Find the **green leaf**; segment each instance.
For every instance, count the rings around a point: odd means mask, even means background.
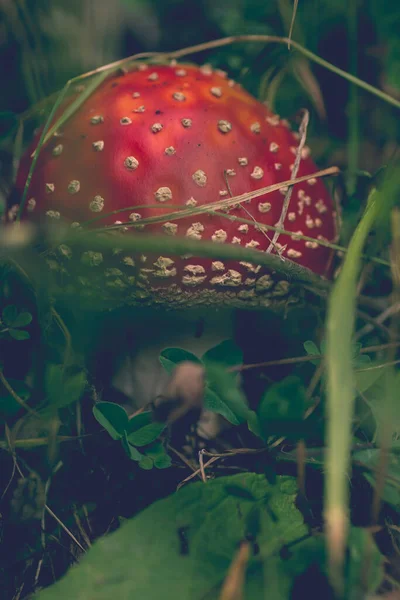
[[[347,600],[357,600],[375,592],[383,580],[384,575],[383,568],[383,558],[368,531],[360,528],[351,527],[349,531],[347,561],[345,567],[345,581],[346,591],[343,597]],[[326,551],[326,538],[322,535],[308,537],[289,549],[289,559],[272,562],[270,572],[275,578],[278,583],[278,592],[272,597],[282,600],[288,600],[291,596],[291,589],[290,582],[312,567],[326,576],[328,575],[328,561]],[[367,574],[366,589],[361,589],[365,579],[362,569],[365,573],[365,555],[370,550],[370,567]]]
[[[385,369],[383,368],[374,368],[367,370],[355,370],[355,385],[358,392],[363,393],[373,386],[380,378],[384,373]],[[368,364],[369,367],[375,367],[380,364],[377,362],[372,363],[369,359]],[[366,355],[362,355],[363,358]]]
[[[225,488],[227,495],[235,496],[236,497],[242,499],[251,501],[255,502],[255,498],[252,492],[250,491],[245,487],[239,485],[231,484],[230,483],[225,486]]]
[[[144,453],[154,459],[159,458],[165,455],[165,449],[163,443],[160,441],[155,441],[152,443],[147,447],[143,450]]]
[[[307,402],[305,389],[300,378],[296,376],[288,376],[280,382],[270,386],[263,397],[258,408],[258,414],[262,431],[264,436],[275,435],[288,435],[302,429],[304,422],[303,417]]]
[[[320,352],[318,348],[314,342],[310,340],[309,340],[305,342],[304,342],[303,346],[307,354],[311,356],[312,355],[316,355],[320,354]]]
[[[117,440],[122,438],[129,422],[127,414],[123,407],[115,403],[105,402],[97,402],[93,408],[93,414],[96,419],[107,431],[114,440]]]
[[[138,430],[133,432],[128,435],[128,440],[130,444],[140,447],[149,444],[154,441],[160,436],[166,425],[163,423],[154,422],[147,425]]]
[[[362,368],[367,366],[371,364],[371,359],[369,355],[365,354],[362,354],[358,356],[353,360],[353,364],[355,368]]]
[[[75,374],[68,374],[63,365],[49,364],[46,369],[45,383],[49,408],[54,409],[58,409],[78,401],[83,394],[87,381],[86,375],[83,370]]]
[[[295,506],[296,482],[288,477],[277,477],[277,485],[270,486],[263,475],[246,473],[210,481],[205,485],[201,482],[188,485],[166,499],[156,502],[132,519],[125,522],[123,527],[94,544],[77,566],[69,571],[66,576],[53,586],[38,593],[38,600],[108,600],[113,597],[134,600],[174,599],[200,600],[206,597],[211,600],[218,600],[221,586],[240,542],[248,532],[251,512],[259,505],[259,524],[253,528],[260,533],[257,538],[261,556],[250,558],[244,598],[264,598],[263,564],[272,561],[282,562],[278,580],[286,592],[272,600],[287,600],[294,578],[288,574],[287,561],[281,561],[279,554],[282,545],[292,543],[307,533],[302,516]],[[226,493],[227,484],[247,491],[254,500],[244,500]],[[182,553],[182,542],[179,532],[184,527],[188,550]],[[270,511],[263,506],[267,497]],[[276,516],[276,520],[271,519],[271,512]]]
[[[219,414],[225,418],[229,422],[234,425],[239,425],[240,422],[232,411],[214,391],[206,387],[204,399],[204,409]]]
[[[139,463],[139,467],[144,470],[150,470],[153,468],[154,464],[152,458],[151,458],[148,456],[143,456]]]
[[[122,435],[121,442],[124,449],[126,453],[130,459],[136,462],[139,462],[143,460],[144,455],[128,442],[126,431],[124,431]]]
[[[159,469],[163,469],[171,467],[172,462],[171,458],[168,454],[163,444],[159,441],[155,441],[150,445],[143,449],[144,454],[152,459],[155,467]]]
[[[307,354],[310,356],[322,354],[321,352],[313,341],[309,340],[305,342],[304,342],[303,346]],[[321,363],[321,359],[315,359],[310,362],[314,365],[317,366]]]
[[[2,319],[8,327],[18,328],[26,326],[30,324],[32,320],[32,315],[28,312],[22,312],[18,314],[18,308],[14,305],[7,305],[2,312]],[[28,339],[26,338],[18,338],[21,339]]]
[[[169,374],[171,374],[175,368],[177,364],[187,361],[193,362],[201,365],[201,360],[197,356],[192,353],[181,348],[165,348],[160,354],[159,359],[162,365]]]
[[[389,455],[387,470],[385,483],[382,495],[384,501],[393,506],[398,510],[400,507],[400,457],[396,452],[391,452]],[[368,449],[357,452],[353,455],[353,459],[371,469],[375,469],[379,467],[379,462],[381,450],[379,449]],[[372,487],[375,487],[376,481],[376,477],[375,473],[366,471],[364,475]]]
[[[13,326],[14,322],[18,315],[18,310],[16,306],[14,305],[8,305],[3,309],[2,314],[2,319],[6,325],[10,326],[11,327]]]
[[[30,335],[27,331],[10,328],[8,331],[11,337],[16,340],[20,341],[30,339]]]
[[[232,424],[237,425],[246,421],[250,412],[244,395],[238,386],[237,375],[226,371],[225,368],[217,364],[209,363],[206,367],[206,376],[208,385],[205,392],[204,405],[205,409],[220,414]]]
[[[128,435],[152,423],[152,411],[146,411],[140,413],[129,419],[128,425],[126,429]]]
[[[346,571],[346,584],[347,592],[344,596],[350,600],[357,600],[364,597],[365,591],[374,592],[377,590],[384,577],[383,558],[376,545],[370,532],[361,528],[351,527],[348,539],[348,548],[349,558]],[[368,567],[366,570],[366,557],[368,557]]]
[[[233,340],[229,339],[224,341],[210,349],[202,356],[202,360],[205,365],[208,363],[219,363],[227,368],[239,365],[243,363],[243,353],[239,346]]]
[[[154,466],[158,469],[165,469],[171,467],[172,463],[172,460],[170,456],[166,453],[163,457],[161,457],[154,459]]]
[[[247,416],[247,423],[249,431],[250,431],[255,435],[259,437],[261,437],[262,436],[261,431],[261,427],[260,423],[259,418],[256,412],[252,410],[249,410]]]
[[[12,325],[15,328],[24,327],[30,324],[32,320],[32,315],[28,312],[20,312],[22,313],[18,314],[14,321]]]

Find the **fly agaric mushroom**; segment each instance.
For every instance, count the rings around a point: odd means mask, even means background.
[[[238,221],[204,213],[195,214],[195,208],[290,179],[300,137],[291,131],[287,121],[281,119],[219,70],[188,65],[141,65],[130,71],[109,76],[41,149],[29,188],[22,218],[37,221],[60,219],[74,227],[88,228],[121,224],[119,235],[140,235],[140,229],[152,233],[232,244],[265,252],[270,245],[270,236],[257,227],[257,223],[275,226],[280,219],[286,188],[231,207],[226,211]],[[122,297],[124,302],[137,305],[158,305],[171,308],[204,305],[207,316],[215,306],[245,307],[264,306],[285,300],[289,285],[264,268],[247,262],[211,260],[207,258],[164,256],[135,256],[119,251],[116,236],[116,249],[112,257],[88,250],[74,257],[74,250],[64,245],[48,260],[51,268],[63,273],[71,291]],[[333,203],[322,181],[311,176],[317,169],[309,156],[309,148],[303,147],[297,176],[310,176],[304,183],[295,184],[283,227],[293,235],[280,236],[272,251],[321,275],[329,274],[333,251],[317,242],[336,239],[336,221]],[[38,138],[22,159],[16,188],[22,192]],[[166,213],[190,208],[194,210],[193,217],[161,219]],[[141,221],[149,217],[161,217],[158,222],[141,226]],[[187,334],[182,321],[177,321],[185,339]],[[302,241],[301,235],[312,237],[315,241]],[[164,206],[173,204],[177,208],[166,211]],[[159,347],[172,344],[159,339]]]

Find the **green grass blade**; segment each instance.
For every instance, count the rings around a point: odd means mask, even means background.
[[[104,71],[94,77],[88,84],[80,95],[68,106],[60,117],[52,127],[51,124],[58,109],[65,98],[70,87],[78,78],[73,79],[68,82],[60,93],[52,109],[41,134],[38,145],[34,153],[31,165],[24,188],[18,213],[17,220],[20,220],[26,201],[29,187],[38,158],[41,149],[54,134],[79,108],[83,103],[104,80],[109,75],[110,71]]]
[[[76,99],[68,106],[56,122],[46,134],[43,141],[43,146],[53,136],[56,131],[62,127],[65,123],[80,107],[92,94],[103,81],[109,76],[110,72],[108,71],[104,71],[93,77]],[[67,86],[70,87],[70,82],[64,89],[64,97],[67,90]]]
[[[348,480],[350,465],[350,451],[352,436],[352,424],[355,396],[355,385],[352,348],[357,292],[357,280],[361,264],[362,251],[368,235],[375,222],[389,213],[395,195],[394,190],[398,183],[394,174],[395,170],[391,169],[381,190],[372,190],[365,213],[354,233],[340,274],[333,288],[328,305],[327,332],[327,438],[325,505],[324,509],[330,565],[330,574],[332,582],[340,593],[342,583],[342,573],[346,544],[348,521]]]

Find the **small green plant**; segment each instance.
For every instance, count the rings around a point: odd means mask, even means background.
[[[30,339],[30,335],[29,332],[22,329],[30,324],[33,318],[30,312],[21,311],[14,305],[7,305],[2,312],[0,322],[0,336],[4,337],[8,336],[15,340],[20,341]]]
[[[162,351],[159,358],[162,365],[168,373],[172,372],[179,363],[188,361],[203,365],[205,370],[206,384],[204,399],[204,409],[222,415],[230,424],[237,425],[246,422],[250,430],[259,436],[259,428],[256,413],[248,407],[245,396],[238,386],[237,374],[232,370],[243,362],[242,350],[231,340],[226,340],[207,351],[201,358],[181,348],[167,348]]]
[[[221,415],[233,425],[239,425],[246,422],[250,431],[265,441],[272,436],[276,437],[285,436],[295,439],[304,436],[309,427],[309,421],[304,421],[304,416],[308,403],[304,386],[300,378],[293,376],[286,377],[281,381],[268,387],[262,398],[256,411],[250,409],[246,399],[240,387],[235,368],[239,366],[243,360],[242,352],[233,340],[226,340],[206,352],[200,359],[192,353],[180,348],[167,348],[160,353],[160,362],[170,374],[178,363],[185,361],[191,361],[204,366],[206,379],[206,386],[204,400],[204,408]]]
[[[117,404],[109,402],[98,402],[93,409],[93,413],[96,419],[106,430],[113,439],[121,441],[123,448],[130,459],[138,463],[140,468],[148,471],[154,467],[158,469],[168,468],[171,464],[171,459],[167,453],[162,442],[158,439],[166,427],[165,423],[160,423],[152,421],[152,413],[148,411],[140,413],[129,419],[127,414],[123,407]]]

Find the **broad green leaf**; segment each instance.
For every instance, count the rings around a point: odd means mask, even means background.
[[[374,593],[382,582],[384,577],[383,566],[383,558],[368,531],[360,528],[351,527],[349,531],[348,548],[348,556],[346,565],[345,582],[346,591],[344,597],[348,600],[358,600],[366,597],[365,593]],[[291,596],[291,582],[311,567],[328,576],[326,546],[326,538],[322,535],[311,536],[290,548],[288,559],[276,560],[270,564],[269,574],[274,576],[278,584],[276,592],[271,598],[275,600],[289,600]],[[365,560],[366,552],[370,552],[369,558],[370,562],[367,572],[367,582],[365,575]],[[366,583],[366,589],[361,588]],[[250,600],[255,597],[250,596]]]
[[[51,409],[58,409],[78,401],[83,393],[87,382],[85,371],[81,371],[75,374],[70,374],[66,372],[63,365],[50,364],[47,366],[45,379],[48,402]]]
[[[155,422],[147,425],[133,432],[128,435],[128,439],[129,443],[135,446],[141,447],[151,443],[159,437],[166,426],[164,423]]]
[[[162,365],[169,374],[172,373],[178,363],[188,361],[201,364],[201,360],[197,356],[192,353],[181,348],[165,348],[160,354],[159,359]]]
[[[97,402],[93,408],[93,413],[96,419],[107,431],[114,440],[117,440],[122,438],[128,426],[128,416],[125,410],[119,405],[115,403],[105,402]]]
[[[30,335],[29,332],[22,330],[10,328],[8,332],[13,339],[20,341],[30,339]]]
[[[202,357],[203,364],[212,363],[217,363],[223,365],[228,368],[242,364],[243,360],[243,353],[240,347],[233,340],[229,339],[224,341],[210,349]]]
[[[357,368],[362,368],[367,366],[371,363],[371,359],[369,355],[365,354],[360,354],[354,359],[353,363],[356,369]]]
[[[20,312],[14,320],[12,324],[14,328],[24,327],[30,324],[32,320],[32,315],[28,312]]]
[[[296,482],[290,477],[278,477],[278,485],[270,486],[262,475],[246,473],[207,482],[190,484],[168,498],[154,503],[133,519],[126,521],[119,530],[96,542],[83,558],[77,567],[72,568],[62,580],[38,594],[38,600],[108,600],[113,597],[134,600],[153,600],[158,597],[167,600],[200,600],[205,598],[215,600],[219,598],[221,584],[237,551],[238,544],[248,532],[249,514],[259,505],[259,534],[256,539],[260,549],[259,555],[250,558],[245,598],[264,598],[263,559],[273,565],[280,561],[279,552],[283,545],[299,539],[307,533],[302,516],[295,506]],[[287,560],[279,571],[279,581],[286,593],[273,600],[288,600],[287,590],[293,585],[293,577],[288,575]],[[226,493],[226,485],[236,486],[248,491],[254,500],[244,500]],[[184,552],[180,532],[183,528],[187,542]],[[276,520],[271,518],[271,513],[275,514]]]
[[[373,386],[383,374],[385,369],[383,368],[370,368],[367,370],[355,370],[355,385],[358,392],[363,393]],[[380,364],[376,362],[372,363],[370,360],[365,363],[369,367],[376,367]],[[363,358],[367,356],[366,355],[362,355]],[[358,367],[358,364],[357,367],[362,369],[364,367]]]
[[[219,414],[225,418],[229,422],[234,425],[239,425],[240,422],[233,412],[222,400],[214,391],[207,387],[205,391],[204,402],[204,408],[209,411]]]
[[[255,498],[251,491],[250,492],[247,488],[237,484],[232,484],[228,483],[225,487],[225,490],[227,494],[244,500],[255,501]]]
[[[18,314],[18,310],[16,306],[14,305],[8,305],[3,309],[2,314],[2,319],[6,325],[12,327],[16,318],[17,318]]]
[[[249,413],[249,408],[245,397],[238,384],[238,379],[236,374],[227,371],[225,367],[216,363],[208,363],[206,366],[206,378],[209,389],[216,394],[223,404],[235,416],[238,423],[242,423],[246,421]]]

